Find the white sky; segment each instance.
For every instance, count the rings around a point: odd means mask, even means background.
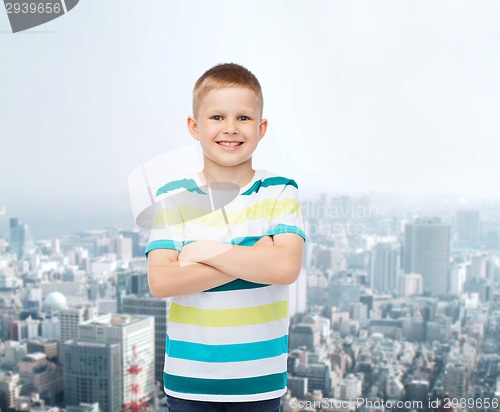
[[[2,152],[0,163],[0,206],[5,204],[11,213],[27,207],[47,211],[79,206],[98,213],[100,208],[115,208],[128,213],[127,175],[141,163],[167,150],[192,143],[184,125],[191,106],[191,89],[196,79],[209,67],[220,62],[240,62],[256,74],[264,88],[265,115],[271,124],[254,158],[254,167],[268,169],[296,179],[304,193],[323,189],[336,193],[364,192],[447,193],[459,195],[499,196],[500,190],[500,114],[500,1],[377,0],[347,1],[322,0],[182,1],[81,0],[77,7],[63,17],[23,33],[11,34],[6,14],[0,9],[0,133]]]

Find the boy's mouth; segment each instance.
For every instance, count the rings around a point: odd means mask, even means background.
[[[243,144],[243,142],[231,141],[218,141],[216,143],[222,146],[228,147],[232,147],[239,146]]]

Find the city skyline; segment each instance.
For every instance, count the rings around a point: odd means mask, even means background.
[[[290,315],[287,392],[283,399],[284,412],[298,412],[308,405],[335,405],[362,399],[364,403],[403,402],[399,410],[429,411],[446,395],[466,397],[478,405],[486,399],[500,401],[498,338],[500,331],[500,254],[499,212],[448,210],[451,222],[444,224],[444,215],[423,219],[417,217],[413,208],[400,205],[403,214],[341,213],[346,210],[372,210],[370,197],[329,197],[322,194],[307,204],[308,214],[304,217],[307,239],[300,279],[291,287],[288,305]],[[35,248],[27,248],[24,219],[12,219],[9,238],[0,238],[0,296],[3,304],[0,316],[0,346],[4,355],[0,360],[0,391],[10,394],[2,400],[14,403],[45,402],[45,408],[55,405],[63,408],[62,391],[67,392],[66,408],[69,412],[81,402],[99,402],[103,410],[114,411],[127,381],[132,387],[148,388],[148,394],[137,398],[160,411],[164,405],[158,390],[153,396],[151,381],[160,379],[168,305],[167,300],[153,298],[148,291],[147,264],[142,252],[148,238],[145,233],[118,227],[89,231],[78,236],[35,242]],[[110,327],[126,328],[135,317],[149,319],[148,339],[138,332],[128,346],[113,346],[118,336]],[[29,390],[39,397],[29,400],[25,395]],[[99,370],[99,386],[91,377]],[[326,231],[311,231],[314,226],[326,227]],[[363,228],[359,233],[349,227]]]
[[[397,7],[388,2],[335,3],[322,1],[308,8],[301,1],[253,2],[250,6],[222,0],[207,5],[193,0],[177,4],[156,0],[146,8],[127,0],[117,9],[100,2],[85,1],[65,17],[24,33],[10,34],[7,16],[0,12],[0,42],[5,58],[0,66],[2,143],[10,150],[0,164],[0,173],[8,178],[0,182],[1,201],[9,210],[32,209],[44,220],[66,218],[69,213],[86,216],[96,210],[125,217],[128,212],[127,177],[132,170],[154,156],[193,142],[184,124],[191,111],[191,88],[198,76],[211,65],[224,61],[238,61],[253,70],[263,85],[265,100],[264,111],[270,122],[269,131],[256,152],[254,166],[279,172],[298,181],[303,194],[324,191],[339,193],[372,192],[498,197],[500,170],[494,154],[500,149],[496,133],[500,124],[495,110],[500,104],[500,54],[496,45],[500,7],[496,2],[473,4],[463,1],[400,3]],[[214,27],[210,19],[222,17],[225,23]],[[179,16],[189,15],[192,23],[185,26]],[[248,30],[254,21],[260,23],[257,30]],[[111,20],[117,23],[113,30],[108,29]]]

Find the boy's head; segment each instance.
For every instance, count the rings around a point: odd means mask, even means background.
[[[232,63],[223,63],[215,66],[206,71],[197,81],[193,90],[193,114],[196,118],[201,101],[206,94],[212,90],[216,90],[231,87],[240,87],[247,88],[255,92],[259,113],[259,117],[262,118],[263,110],[263,97],[260,84],[255,76],[247,69],[240,65]]]

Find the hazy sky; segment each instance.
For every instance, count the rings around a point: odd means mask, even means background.
[[[263,87],[269,129],[254,157],[254,165],[294,178],[306,194],[320,189],[338,193],[362,192],[449,193],[459,195],[500,196],[500,114],[500,4],[497,0],[474,2],[470,1],[380,0],[352,1],[317,0],[185,1],[81,0],[77,7],[63,17],[23,33],[11,34],[6,13],[0,9],[0,202],[13,214],[34,213],[50,222],[71,215],[128,216],[127,177],[133,169],[150,158],[193,141],[184,126],[191,109],[191,92],[194,82],[208,67],[221,62],[236,62],[245,65],[257,75]]]

